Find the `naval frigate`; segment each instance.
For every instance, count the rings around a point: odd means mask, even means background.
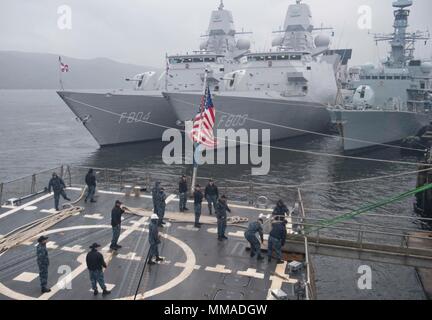
[[[216,129],[271,129],[270,141],[302,135],[311,131],[318,132],[326,130],[331,120],[326,108],[335,103],[338,90],[336,82],[336,75],[342,61],[340,54],[329,50],[330,36],[324,32],[324,28],[314,28],[310,7],[301,1],[297,0],[295,4],[291,4],[288,9],[283,30],[276,32],[277,36],[272,43],[273,49],[269,51],[244,54],[236,70],[226,73],[223,79],[210,85],[213,89],[213,101],[217,110],[215,125]],[[175,111],[179,120],[187,122],[195,116],[199,109],[202,92],[180,92],[170,91],[164,93]],[[313,34],[318,30],[322,31],[318,34]],[[349,50],[344,51],[350,54]]]
[[[390,54],[382,64],[378,66],[371,64],[351,68],[349,74],[350,81],[348,85],[354,93],[346,96],[341,106],[337,106],[329,109],[332,121],[340,131],[344,151],[348,153],[359,152],[371,147],[384,146],[398,142],[408,137],[420,133],[430,122],[432,83],[432,63],[414,58],[415,41],[420,40],[429,40],[429,34],[423,32],[407,33],[409,12],[409,8],[414,4],[411,0],[399,0],[393,2],[394,14],[394,32],[390,34],[378,34],[374,36],[377,42],[381,41],[390,42],[391,48]]]
[[[223,73],[236,63],[234,59],[249,49],[250,43],[247,39],[237,39],[237,35],[247,33],[241,32],[236,32],[232,13],[224,8],[223,0],[217,10],[212,11],[207,34],[202,36],[205,40],[200,44],[200,50],[191,55],[177,55],[168,57],[170,72],[164,71],[151,71],[139,74],[132,78],[127,80],[135,84],[134,90],[94,91],[59,91],[58,94],[83,124],[100,146],[104,146],[160,139],[165,129],[176,127],[177,119],[169,104],[162,94],[162,90],[171,91],[192,91],[202,87],[204,70],[210,70],[209,81],[216,77],[221,77]]]

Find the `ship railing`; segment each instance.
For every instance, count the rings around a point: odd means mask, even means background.
[[[122,192],[127,186],[134,187],[139,187],[145,191],[150,192],[156,181],[161,182],[167,193],[178,193],[178,183],[182,175],[177,173],[161,172],[154,170],[145,171],[130,169],[127,170],[121,169],[93,168],[96,173],[98,188],[104,190]],[[224,194],[235,200],[248,203],[253,206],[259,196],[251,179],[248,175],[244,181],[228,179],[217,179],[216,183],[218,186],[220,195]],[[84,178],[90,167],[80,166],[67,166],[65,170],[65,181],[68,186],[73,187],[82,187],[86,184]],[[207,185],[208,181],[212,177],[197,177],[197,181],[203,188]],[[190,174],[184,173],[188,178],[189,186],[190,184]]]
[[[52,168],[51,169],[38,172],[33,174],[8,181],[0,182],[0,207],[6,204],[15,205],[20,203],[36,195],[44,192],[48,187],[49,181],[52,177],[52,173],[55,172],[62,177],[65,171],[63,166]]]
[[[410,250],[431,258],[432,258],[432,239],[430,232],[417,229],[408,230],[404,228],[397,229],[397,227],[389,228],[392,231],[381,231],[386,227],[359,223],[354,226],[348,222],[340,222],[336,225],[329,225],[323,226],[324,219],[319,219],[299,217],[292,217],[292,225],[288,225],[288,230],[292,230],[292,234],[287,241],[291,238],[301,239],[305,238],[309,246],[312,245],[319,245],[324,242],[328,244],[333,241],[338,242],[343,241],[355,248],[362,249],[374,247],[378,250],[385,247],[392,248],[394,253],[406,253]]]
[[[47,188],[53,172],[55,172],[62,178],[68,187],[85,187],[85,177],[90,167],[71,165],[63,165],[9,181],[0,182],[0,206],[4,205],[13,199],[17,202],[31,197],[41,193]],[[128,169],[129,170],[91,167],[96,172],[98,188],[102,190],[122,192],[126,186],[134,187],[139,186],[143,190],[150,191],[156,181],[160,181],[165,188],[166,192],[174,193],[178,193],[178,182],[182,174],[163,172],[152,170],[147,171]],[[220,194],[224,194],[233,200],[244,202],[254,205],[258,199],[262,194],[260,187],[255,185],[251,176],[246,176],[244,181],[229,179],[217,179],[216,184],[218,185]],[[273,202],[281,198],[287,199],[287,197],[294,199],[292,190],[282,189],[272,193],[273,198],[269,197],[269,201]],[[200,177],[196,179],[201,186],[205,187],[211,177]],[[188,177],[190,184],[190,174],[185,173]]]
[[[266,210],[272,209],[278,200],[283,199],[285,203],[290,204],[298,203],[299,197],[297,187],[280,185],[275,185],[259,182],[259,178],[245,175],[243,180],[239,180],[224,178],[217,178],[215,182],[219,189],[220,195],[224,194],[231,200],[245,203]],[[178,194],[178,183],[182,175],[178,173],[162,172],[154,170],[145,171],[130,169],[113,169],[92,167],[96,173],[98,189],[108,191],[120,192],[124,191],[126,186],[139,187],[144,191],[150,192],[156,181],[160,181],[165,188],[166,193]],[[85,177],[90,167],[71,165],[64,165],[10,181],[0,183],[0,206],[10,199],[18,199],[27,198],[44,191],[48,186],[53,171],[63,178],[67,186],[81,188],[85,186]],[[373,224],[360,223],[355,220],[341,222],[342,225],[348,225],[353,228],[366,228],[371,227],[390,231],[394,230],[408,232],[420,230],[393,226],[387,222],[384,226]],[[361,217],[377,216],[395,220],[400,219],[427,225],[432,223],[432,218],[427,218],[415,216],[393,216],[389,214],[365,213]],[[304,222],[317,223],[322,222],[322,210],[307,208],[308,216]],[[211,177],[198,176],[196,181],[204,188]],[[327,216],[342,214],[346,212],[324,210]],[[190,185],[190,174],[184,171]]]
[[[304,262],[306,270],[306,286],[305,290],[306,300],[316,300],[316,292],[315,281],[314,270],[313,266],[311,262],[311,258],[309,252],[309,248],[308,237],[305,233],[304,238],[304,242],[305,262]],[[300,189],[297,189],[300,215],[299,220],[300,223],[304,223],[306,219],[304,204],[301,191]],[[292,224],[291,227],[292,229]]]

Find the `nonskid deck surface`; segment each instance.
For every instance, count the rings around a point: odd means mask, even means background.
[[[49,236],[48,248],[50,260],[48,284],[52,292],[41,296],[36,258],[35,240],[13,248],[0,256],[0,299],[78,299],[82,300],[105,299],[132,299],[137,291],[139,299],[162,299],[173,300],[196,299],[212,300],[253,299],[262,300],[270,298],[269,289],[281,289],[291,295],[295,278],[289,278],[287,264],[276,265],[275,260],[271,262],[258,262],[250,257],[246,249],[248,245],[243,236],[244,229],[234,226],[228,226],[227,233],[229,240],[222,242],[217,241],[215,225],[204,225],[199,231],[189,222],[168,222],[166,228],[161,229],[162,239],[160,254],[166,259],[162,263],[152,266],[147,265],[139,287],[139,281],[149,247],[148,242],[148,217],[125,214],[119,243],[124,247],[114,254],[107,250],[111,237],[110,213],[115,200],[120,198],[128,207],[145,209],[150,213],[152,206],[151,196],[145,195],[138,197],[127,197],[123,194],[98,191],[97,203],[87,203],[81,202],[76,205],[86,207],[83,213],[65,219],[43,234]],[[2,208],[0,212],[0,234],[4,235],[18,227],[54,212],[52,196],[45,195],[15,208]],[[85,256],[90,245],[95,242],[101,243],[103,253],[109,264],[105,274],[105,279],[108,289],[112,289],[112,294],[104,298],[99,294],[95,298],[90,290],[89,276],[85,264]],[[256,219],[260,213],[267,211],[232,203],[232,215]],[[178,216],[178,198],[172,194],[167,205],[167,216]],[[76,189],[68,189],[68,195],[72,198],[78,198],[80,192]],[[203,204],[203,217],[208,217],[208,208]],[[193,203],[188,203],[189,211],[188,215],[192,215]],[[285,257],[290,261],[296,257]]]

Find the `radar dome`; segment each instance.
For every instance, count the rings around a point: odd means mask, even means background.
[[[321,35],[317,35],[314,40],[315,45],[317,48],[324,47],[328,47],[330,44],[330,40],[329,36],[328,36],[324,34],[319,34]]]
[[[375,94],[372,88],[368,86],[364,85],[362,85],[356,89],[355,94],[354,92],[353,102],[355,106],[360,107],[373,106],[375,103]]]
[[[402,8],[409,7],[413,5],[413,1],[411,0],[397,0],[393,2],[393,7],[398,8]]]
[[[282,45],[283,41],[283,36],[279,36],[275,37],[272,41],[272,45],[273,47],[280,46]]]
[[[421,71],[426,74],[430,74],[432,71],[432,63],[428,62],[423,62],[421,65]]]
[[[206,50],[208,45],[208,42],[207,41],[203,41],[200,45],[200,50]]]
[[[240,39],[238,40],[236,45],[239,50],[249,50],[251,45],[249,40],[245,39]]]

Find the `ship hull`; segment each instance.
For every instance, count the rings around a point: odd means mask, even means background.
[[[244,129],[248,130],[255,129],[261,130],[270,129],[270,140],[279,140],[304,135],[310,132],[322,132],[326,130],[330,123],[330,118],[328,113],[326,107],[316,103],[292,99],[264,98],[244,97],[226,94],[221,94],[213,95],[213,100],[216,110],[216,114],[215,129]],[[189,121],[196,115],[199,109],[199,104],[202,98],[202,94],[194,93],[169,93],[163,92],[164,96],[167,98],[179,120],[184,121]]]
[[[362,110],[364,111],[348,110],[330,110],[332,121],[338,127],[342,137],[343,148],[346,153],[352,153],[371,148],[399,142],[405,138],[416,135],[423,129],[430,124],[429,118],[426,114],[409,112]]]
[[[105,93],[60,91],[58,94],[73,112],[83,123],[86,128],[98,143],[101,146],[115,145],[160,139],[165,129],[176,127],[176,118],[170,106],[160,92],[137,92]]]

